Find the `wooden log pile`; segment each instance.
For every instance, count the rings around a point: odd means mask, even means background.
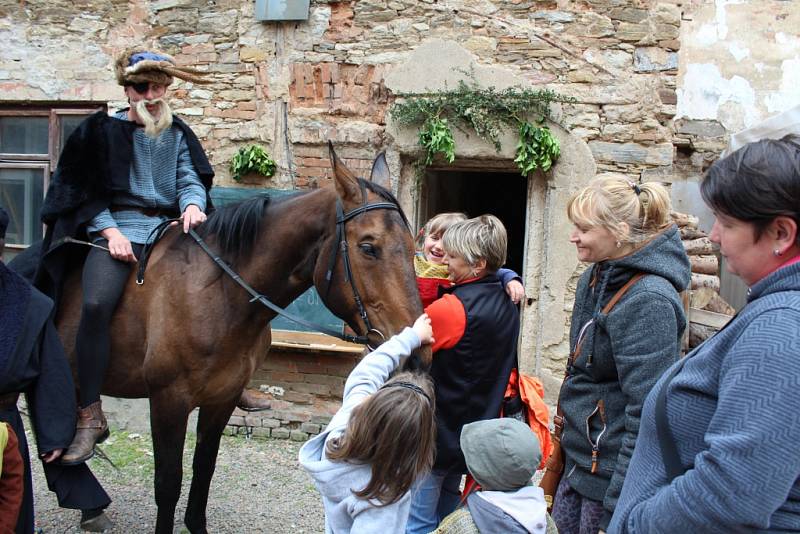
[[[699,227],[699,219],[694,215],[672,212],[672,219],[679,228],[684,247],[691,263],[692,277],[688,300],[689,325],[685,348],[693,348],[712,335],[736,312],[720,295],[719,260],[717,254],[717,247]]]

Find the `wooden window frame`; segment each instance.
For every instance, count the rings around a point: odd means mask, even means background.
[[[48,154],[22,154],[0,153],[0,161],[6,162],[10,160],[17,161],[49,161],[51,171],[56,168],[58,158],[62,149],[60,137],[61,116],[87,115],[105,110],[107,106],[96,104],[72,104],[61,107],[57,104],[38,106],[11,106],[0,108],[0,117],[48,117]]]
[[[50,171],[51,167],[48,161],[45,160],[41,161],[15,161],[11,162],[7,161],[0,161],[0,169],[37,169],[42,171],[43,177],[43,192],[46,192],[49,185],[51,172]],[[30,245],[15,243],[10,243],[6,242],[5,246],[10,249],[17,250],[23,250]]]
[[[21,105],[1,105],[0,110],[0,118],[7,117],[48,117],[48,154],[31,154],[4,153],[0,152],[0,168],[34,169],[42,169],[44,175],[43,192],[47,192],[52,172],[55,170],[61,150],[61,134],[62,118],[71,116],[90,115],[98,111],[104,111],[108,108],[105,104],[93,103],[60,103],[56,102],[39,104],[31,106]],[[6,243],[6,248],[14,250],[24,250],[29,245]]]

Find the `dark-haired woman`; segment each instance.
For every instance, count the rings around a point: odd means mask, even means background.
[[[718,245],[729,269],[749,286],[748,303],[727,326],[673,367],[655,386],[645,402],[639,438],[609,532],[620,533],[667,533],[800,532],[800,233],[800,137],[788,137],[781,140],[767,140],[751,143],[713,165],[702,182],[701,194],[717,216],[710,237]]]

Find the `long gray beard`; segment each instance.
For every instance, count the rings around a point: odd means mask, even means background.
[[[162,98],[150,100],[141,100],[136,103],[136,112],[142,123],[145,129],[145,134],[152,138],[156,138],[166,129],[172,126],[173,119],[172,112],[166,100]],[[160,106],[160,112],[157,119],[150,114],[146,107],[149,104],[156,104]]]

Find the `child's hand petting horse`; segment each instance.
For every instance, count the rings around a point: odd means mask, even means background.
[[[420,339],[422,345],[434,343],[433,332],[430,319],[427,314],[424,313],[418,317],[412,327],[412,328]]]

